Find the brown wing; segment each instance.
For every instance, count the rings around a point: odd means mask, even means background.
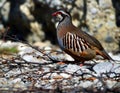
[[[92,36],[91,36],[85,32],[81,31],[80,32],[76,30],[72,33],[79,35],[78,36],[82,38],[90,44],[88,45],[91,45],[94,49],[95,47],[96,53],[100,55],[106,59],[111,60],[113,60],[107,53],[102,46],[98,40]]]
[[[80,32],[78,28],[77,30],[76,30],[71,33],[75,34],[79,35],[78,36],[82,38],[86,41],[92,46],[98,48],[100,50],[104,50],[101,44],[100,43],[95,37],[91,36],[85,32],[81,31]]]
[[[85,40],[75,34],[68,32],[67,32],[63,38],[63,46],[65,47],[64,51],[71,55],[75,60],[89,60],[95,57],[96,53],[93,49],[92,50],[90,44],[85,41]]]

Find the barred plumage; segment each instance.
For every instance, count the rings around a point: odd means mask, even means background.
[[[77,52],[82,52],[87,49],[91,47],[90,46],[86,41],[85,43],[85,40],[75,34],[73,34],[69,32],[67,32],[65,36],[63,38],[63,46],[68,49],[72,49],[70,50]]]
[[[52,14],[54,16],[59,17],[59,23],[57,27],[57,36],[58,42],[61,48],[61,49],[71,56],[77,61],[79,61],[83,62],[89,60],[90,60],[96,57],[96,55],[101,55],[104,59],[113,60],[107,53],[104,49],[101,44],[97,39],[92,36],[91,36],[73,25],[71,16],[68,12],[61,10],[58,11]]]

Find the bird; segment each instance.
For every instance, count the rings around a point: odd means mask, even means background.
[[[83,62],[88,61],[94,59],[98,55],[102,56],[103,58],[109,60],[113,60],[108,54],[105,50],[100,42],[94,37],[90,35],[86,32],[83,31],[77,27],[72,23],[72,17],[69,12],[68,12],[64,10],[59,10],[57,11],[53,13],[52,12],[52,16],[53,16],[58,19],[58,24],[56,28],[57,37],[58,43],[60,47],[63,51],[69,55],[76,61]]]

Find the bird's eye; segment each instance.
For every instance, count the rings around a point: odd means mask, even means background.
[[[60,13],[58,16],[59,20],[62,20],[63,18],[63,17]]]

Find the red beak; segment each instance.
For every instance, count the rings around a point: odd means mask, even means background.
[[[55,12],[51,15],[54,16],[58,16],[56,15],[61,14],[61,12]]]
[[[56,12],[52,14],[52,16],[56,16],[58,14]]]

